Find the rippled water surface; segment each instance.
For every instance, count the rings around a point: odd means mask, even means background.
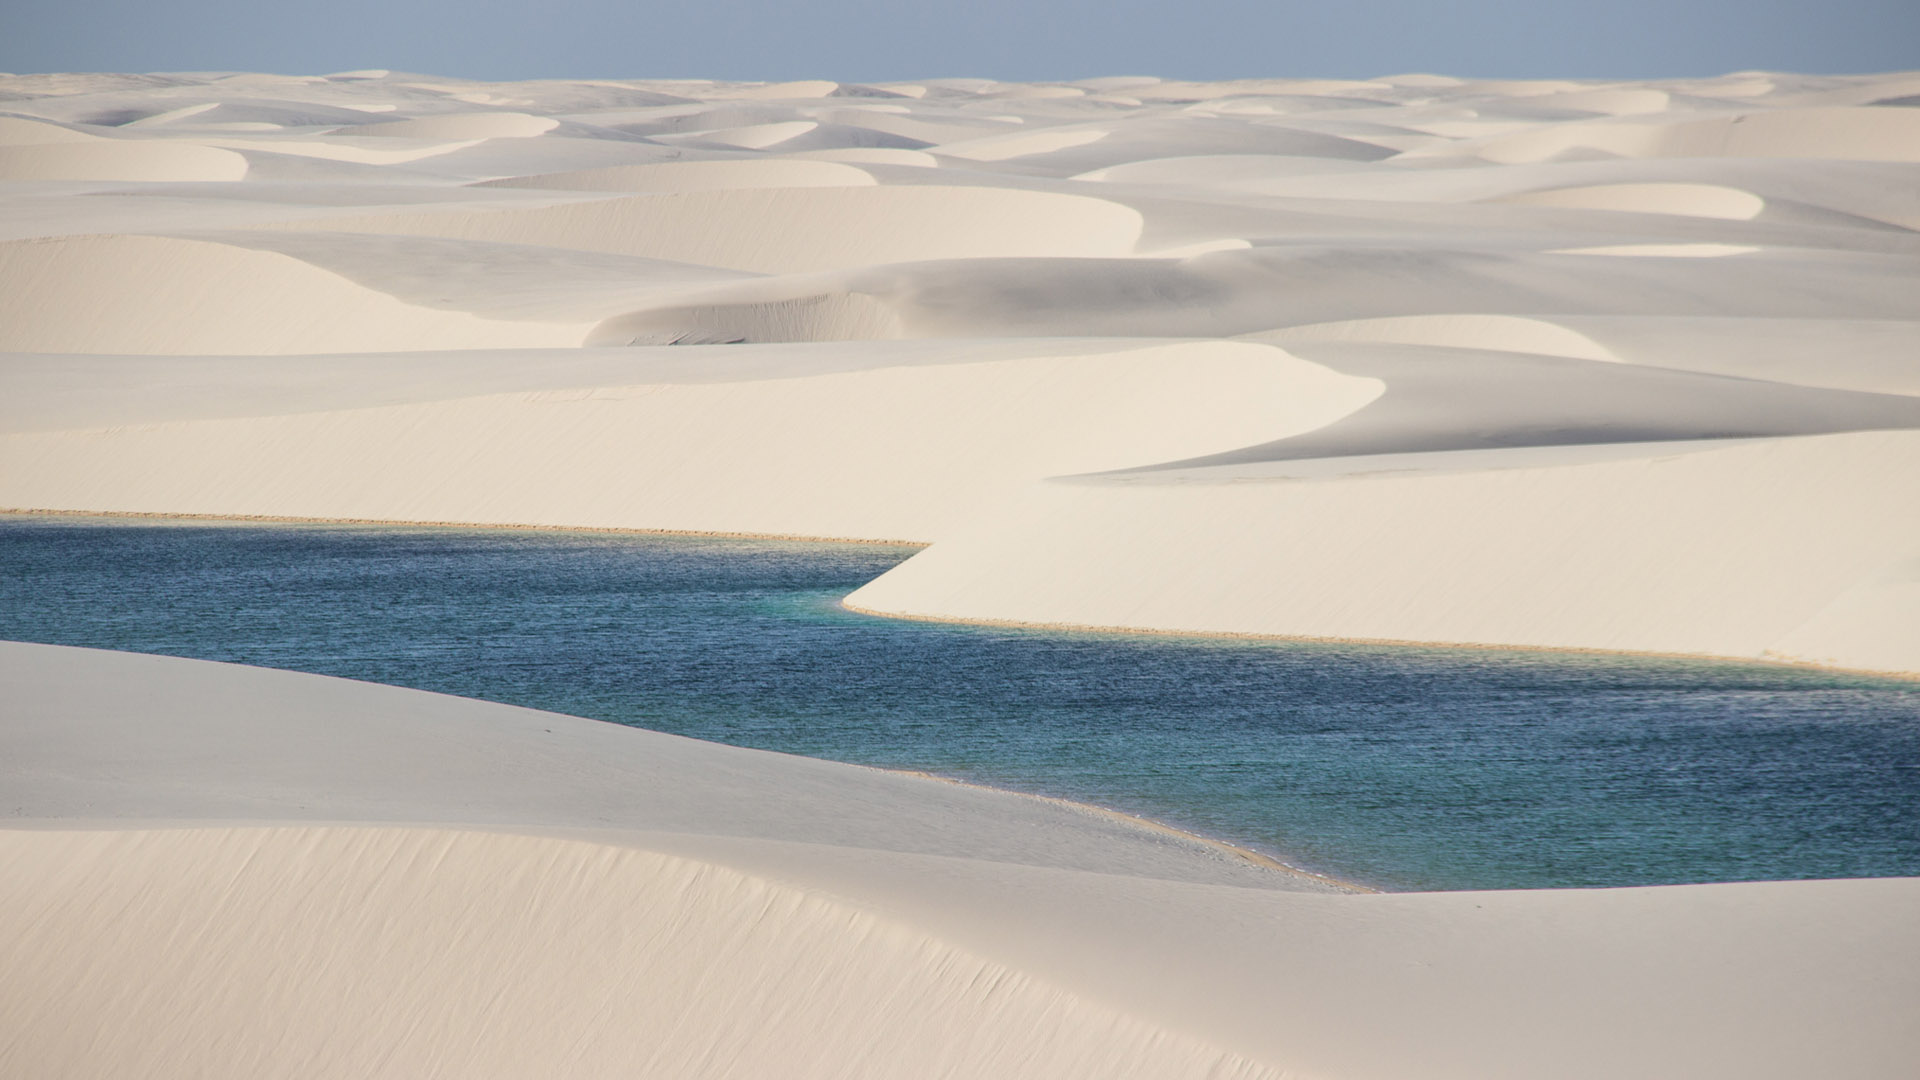
[[[1120,807],[1270,851],[1300,865],[1388,888],[1487,888],[1920,874],[1920,686],[1905,682],[1743,664],[1513,652],[1291,644],[966,627],[868,618],[839,609],[837,598],[913,553],[905,548],[603,534],[342,526],[250,525],[0,517],[0,637],[191,656],[326,673],[520,704],[749,746],[936,773]]]

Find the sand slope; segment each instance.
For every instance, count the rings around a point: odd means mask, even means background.
[[[1778,659],[1896,672],[1920,671],[1920,635],[1898,589],[1850,618],[1839,599],[1912,563],[1919,524],[1910,477],[1875,464],[1920,453],[1920,433],[1874,433],[1772,440],[1623,444],[1611,450],[1475,450],[1244,465],[1040,485],[964,536],[952,536],[849,596],[849,606],[894,614],[1071,625],[1383,640],[1493,643]],[[1107,589],[1102,583],[1151,572],[1165,587],[1150,593]]]
[[[10,793],[0,888],[0,954],[13,976],[0,989],[0,1065],[10,1073],[453,1076],[737,1075],[1599,1077],[1640,1070],[1702,1077],[1891,1076],[1919,1049],[1906,1018],[1920,989],[1915,880],[1779,883],[1586,891],[1362,896],[1297,891],[1316,883],[1230,859],[1215,849],[1056,803],[405,690],[194,661],[5,643],[0,646],[0,772]]]
[[[491,320],[415,307],[284,256],[193,240],[142,236],[110,236],[21,241],[0,245],[0,278],[10,285],[0,293],[0,348],[16,352],[263,354],[577,344],[583,329],[577,326]]]
[[[856,910],[705,863],[578,842],[414,829],[209,830],[0,834],[12,885],[43,876],[59,887],[0,897],[0,907],[38,932],[0,945],[10,975],[0,1008],[13,1035],[0,1043],[0,1065],[15,1075],[103,1075],[132,1067],[147,1075],[408,1077],[639,1076],[1271,1077],[1279,1072],[1083,999]],[[232,1035],[238,1017],[251,1018],[247,1035]]]
[[[750,271],[792,272],[924,259],[1068,254],[1119,255],[1130,251],[1139,231],[1138,215],[1121,206],[1092,198],[983,188],[807,187],[697,189],[563,205],[535,210],[501,210],[488,213],[325,218],[327,229],[432,236],[573,248],[675,260]]]
[[[0,504],[223,514],[569,525],[921,540],[939,538],[1002,493],[1040,476],[1132,466],[1222,451],[1318,427],[1369,402],[1381,389],[1375,380],[1344,376],[1257,343],[1199,342],[1078,355],[1014,343],[956,362],[903,364],[876,349],[866,370],[710,382],[655,382],[646,375],[474,397],[457,370],[441,370],[428,402],[306,412],[290,401],[291,414],[128,424],[125,411],[108,428],[0,435],[9,467],[0,485]],[[351,391],[356,365],[342,369],[323,393]]]
[[[878,86],[593,79],[502,84],[370,70],[329,75],[8,76],[0,79],[0,507],[699,529],[937,542],[855,602],[878,613],[1437,641],[1692,651],[1917,672],[1920,631],[1908,566],[1920,387],[1920,143],[1913,73],[1827,77],[1775,72],[1680,80],[1247,79],[1207,84],[1143,77],[1029,85],[960,78]],[[1101,553],[1072,575],[1046,569],[1070,549]],[[1039,482],[1125,468],[1131,481]]]

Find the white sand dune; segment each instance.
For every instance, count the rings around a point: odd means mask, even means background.
[[[108,1071],[132,1061],[155,1073],[236,1076],[297,1061],[315,1074],[376,1076],[657,1075],[847,1076],[849,1062],[884,1060],[892,1067],[967,1075],[1099,1076],[1121,1066],[1146,1068],[1132,1075],[1204,1075],[1223,1056],[1203,1046],[1167,1046],[1163,1035],[925,939],[795,892],[703,864],[570,842],[423,831],[329,829],[7,835],[8,860],[17,870],[69,879],[73,892],[55,891],[51,917],[34,905],[9,904],[66,943],[127,932],[174,948],[137,948],[116,962],[118,1022],[108,1029],[79,1017],[107,1006],[103,986],[73,975],[71,949],[16,950],[8,958],[16,978],[34,978],[39,1000],[10,1002],[9,1021],[35,1037],[14,1039],[7,1064],[24,1072]],[[241,1009],[284,1017],[269,1047],[220,1034]],[[1047,1039],[980,1041],[970,1032],[1001,1025],[1051,1028]],[[715,1018],[760,1014],[771,999],[795,1003],[747,1029]],[[730,941],[733,962],[714,964],[716,941]],[[138,899],[139,918],[129,923],[118,911]],[[218,896],[193,882],[228,881]],[[425,861],[432,875],[394,872]]]
[[[1343,376],[1257,343],[1201,342],[1076,355],[1012,345],[954,361],[722,382],[599,382],[472,396],[458,370],[441,369],[435,401],[271,415],[126,424],[124,412],[67,430],[6,435],[0,505],[81,509],[565,525],[920,540],[939,538],[997,496],[1041,476],[1137,466],[1219,452],[1319,427],[1369,402],[1381,389],[1376,380]],[[337,401],[360,377],[349,365],[325,392]],[[858,422],[823,426],[822,417],[859,417]]]
[[[679,191],[531,209],[452,214],[327,218],[320,227],[336,230],[430,236],[572,248],[665,259],[760,272],[795,272],[924,259],[1060,255],[1122,255],[1130,251],[1139,233],[1139,215],[1113,203],[1079,196],[979,188],[955,189],[909,186],[876,186]]]
[[[432,140],[402,139],[398,137],[341,136],[323,139],[275,138],[242,134],[204,134],[195,140],[202,145],[226,148],[244,153],[249,151],[369,165],[387,166],[413,163],[462,150],[484,140]]]
[[[1563,325],[1542,319],[1510,316],[1453,314],[1421,316],[1394,316],[1293,326],[1259,335],[1258,339],[1284,345],[1293,342],[1363,342],[1485,349],[1609,362],[1620,359],[1597,341]]]
[[[1576,89],[1534,96],[1530,100],[1535,104],[1550,108],[1571,109],[1616,116],[1646,114],[1663,112],[1671,105],[1672,95],[1669,91],[1651,88],[1622,86],[1587,89]]]
[[[1150,160],[1098,170],[1086,179],[1225,189],[1255,194],[1337,200],[1359,199],[1441,205],[1470,200],[1505,201],[1535,192],[1628,185],[1696,185],[1733,188],[1764,200],[1766,221],[1789,220],[1810,207],[1846,215],[1856,227],[1877,220],[1900,226],[1913,222],[1916,197],[1899,182],[1909,167],[1900,163],[1846,160],[1705,157],[1579,158],[1488,168],[1368,168],[1328,159],[1228,155]]]
[[[1579,359],[1444,347],[1328,343],[1294,344],[1294,353],[1351,376],[1380,380],[1386,391],[1363,409],[1310,432],[1193,461],[1154,466],[1158,469],[1284,461],[1302,462],[1531,447],[1597,447],[1615,444],[1770,438],[1862,431],[1920,429],[1920,402],[1906,396],[1816,389],[1637,365],[1598,365]],[[1465,386],[1499,386],[1499,394],[1463,395]]]
[[[881,615],[1152,630],[1680,653],[1920,674],[1920,109],[1920,74],[1496,82],[1417,74],[1369,80],[783,83],[600,79],[491,83],[373,70],[309,77],[226,74],[0,76],[0,508],[632,528],[932,541],[846,602]],[[1355,895],[1196,839],[1088,808],[391,688],[189,661],[0,643],[0,1075],[1268,1077],[1899,1077],[1919,1055],[1920,879],[1399,896]]]
[[[857,128],[883,135],[908,140],[926,147],[957,143],[992,135],[1020,131],[1025,126],[1010,122],[1008,118],[957,115],[938,117],[918,116],[911,107],[895,103],[871,104],[819,113],[822,118],[840,126]]]
[[[1731,375],[1778,383],[1906,394],[1920,393],[1920,366],[1911,359],[1920,353],[1920,324],[1898,321],[1720,317],[1562,316],[1543,318],[1465,314],[1436,316],[1404,316],[1303,325],[1249,335],[1247,339],[1280,344],[1338,342],[1439,346],[1526,353]]]
[[[842,162],[855,165],[879,165],[936,168],[939,164],[938,159],[924,151],[900,148],[852,146],[835,148],[793,151],[788,160],[813,160]]]
[[[871,175],[853,166],[824,161],[743,159],[739,160],[689,161],[614,167],[492,181],[491,186],[618,192],[717,190],[746,188],[825,187],[871,186],[876,183]]]
[[[762,84],[740,84],[732,86],[715,85],[715,97],[784,100],[821,98],[829,96],[840,88],[840,84],[834,81],[814,79]]]
[[[859,600],[888,613],[1250,632],[1768,655],[1909,672],[1920,623],[1898,567],[1916,556],[1898,493],[1920,481],[1910,400],[1920,391],[1920,199],[1914,73],[1837,77],[1754,72],[1687,80],[1248,79],[1208,84],[1140,77],[1029,85],[956,78],[883,85],[598,79],[493,83],[373,70],[325,76],[12,76],[0,78],[0,238],[0,272],[1,506],[717,530],[940,542]],[[1830,541],[1693,520],[1687,506],[1789,507],[1799,484],[1834,502]],[[1435,564],[1425,532],[1378,524],[1415,508],[1437,522],[1469,517],[1486,534],[1474,559]],[[1694,621],[1655,614],[1659,567],[1711,564],[1722,546],[1748,553],[1694,582]],[[1178,542],[1094,535],[1179,489]],[[1027,570],[1081,543],[1116,552],[1024,592]],[[1479,581],[1506,564],[1589,583],[1569,591]],[[1524,476],[1554,495],[1547,511],[1511,495]],[[1325,599],[1295,603],[1290,574],[1320,583]],[[1117,470],[1132,477],[1049,485],[1044,479]]]
[[[1048,624],[1373,640],[1458,642],[1766,658],[1898,672],[1920,671],[1920,636],[1897,606],[1854,622],[1840,615],[1842,596],[1911,562],[1920,525],[1908,472],[1883,466],[1920,453],[1920,433],[1901,431],[1773,439],[1590,446],[1410,453],[1180,470],[1100,481],[1044,483],[965,535],[951,536],[849,596],[850,607],[904,615]],[[1164,584],[1153,592],[1108,587],[1142,574]]]
[[[99,136],[57,124],[15,116],[0,116],[0,146],[44,145],[55,143],[83,143],[90,142]]]
[[[163,658],[0,644],[0,680],[13,707],[0,724],[13,830],[0,833],[12,873],[0,877],[0,952],[15,975],[0,990],[0,1061],[11,1073],[147,1071],[236,1077],[300,1066],[321,1075],[796,1075],[1105,1076],[1600,1077],[1650,1067],[1702,1077],[1894,1076],[1919,1046],[1905,1020],[1916,986],[1915,880],[1811,882],[1561,892],[1356,896],[1066,804],[710,744],[508,707],[315,677]]]
[[[1623,257],[1683,258],[1715,258],[1753,253],[1762,249],[1753,246],[1706,243],[1680,243],[1676,244],[1625,244],[1559,249],[1558,253]]]
[[[1088,145],[1106,138],[1111,133],[1103,128],[1095,126],[1063,130],[1050,129],[1028,132],[1024,131],[984,136],[979,138],[943,144],[933,149],[936,153],[978,161],[994,162]]]
[[[406,304],[300,261],[277,254],[188,239],[123,235],[18,241],[0,245],[0,349],[17,352],[270,354],[577,344],[585,328],[577,325],[488,320]]]
[[[1503,201],[1520,204],[1644,213],[1673,214],[1746,221],[1757,216],[1765,207],[1764,200],[1750,192],[1718,185],[1657,184],[1621,184],[1540,190],[1505,197]]]
[[[1218,187],[1259,191],[1267,184],[1301,174],[1312,175],[1363,173],[1364,169],[1349,161],[1316,157],[1245,153],[1162,157],[1135,161],[1088,171],[1075,177],[1080,180],[1128,184],[1173,185],[1207,188]]]
[[[13,181],[80,180],[154,182],[181,181],[240,181],[247,173],[248,163],[241,154],[211,146],[100,139],[96,140],[0,146],[0,180]]]
[[[305,1075],[381,1077],[654,1076],[1266,1077],[1282,1074],[1209,1044],[1054,987],[862,910],[701,861],[573,841],[421,829],[199,829],[175,831],[0,833],[11,872],[60,882],[30,897],[0,896],[0,903],[40,933],[0,944],[17,997],[0,990],[0,1010],[14,1036],[0,1038],[0,1064],[16,1075],[102,1075],[133,1068],[149,1075],[241,1077],[293,1069]],[[231,1035],[237,1017],[259,1017],[250,1032]],[[102,939],[130,944],[95,952]]]
[[[703,129],[656,136],[656,141],[673,145],[682,145],[713,149],[762,150],[788,141],[817,128],[817,122],[806,120],[786,120],[767,123]]]
[[[527,138],[541,135],[558,127],[558,121],[551,117],[504,111],[445,114],[416,118],[375,122],[339,129],[335,134],[446,140],[464,140],[494,138]]]
[[[1394,151],[1372,143],[1305,127],[1266,126],[1198,114],[1175,117],[1144,117],[1123,125],[1102,125],[1084,130],[1105,132],[1098,140],[1081,136],[1051,146],[1036,142],[1031,149],[1022,149],[1012,163],[1025,170],[1041,170],[1048,174],[1067,177],[1149,159],[1179,156],[1254,155],[1315,158],[1352,163],[1379,161],[1394,156]]]
[[[1489,162],[1508,164],[1545,160],[1573,149],[1588,149],[1626,156],[1696,157],[1701,156],[1820,158],[1868,161],[1920,161],[1920,115],[1899,108],[1827,107],[1752,113],[1708,119],[1643,123],[1604,121],[1558,125],[1492,139],[1479,146],[1478,155]]]
[[[1741,319],[1724,317],[1644,318],[1578,316],[1562,318],[1561,324],[1600,343],[1620,359],[1664,367],[1717,373],[1786,383],[1891,393],[1920,394],[1920,322],[1880,320]]]
[[[601,327],[592,340],[615,342],[624,328],[663,334],[697,330],[718,341],[825,340],[882,336],[922,337],[1095,336],[1187,337],[1249,334],[1296,325],[1420,316],[1494,315],[1539,318],[1575,311],[1599,315],[1718,316],[1899,319],[1911,314],[1920,276],[1906,260],[1877,256],[1696,260],[1684,267],[1687,289],[1665,288],[1677,272],[1670,262],[1557,253],[1499,254],[1449,248],[1375,248],[1348,250],[1301,244],[1223,245],[1187,258],[1137,259],[1126,263],[1082,258],[954,259],[715,286]],[[639,336],[634,343],[655,344],[659,337]],[[1816,263],[1823,276],[1807,279]]]
[[[636,306],[696,293],[707,285],[751,279],[756,275],[690,264],[561,248],[365,233],[343,233],[312,230],[204,230],[188,237],[248,249],[280,253],[416,307],[468,312],[492,320],[586,324],[630,311]],[[480,338],[482,344],[507,344],[513,339]],[[571,331],[567,344],[578,344],[580,331]],[[452,349],[452,338],[438,352]]]

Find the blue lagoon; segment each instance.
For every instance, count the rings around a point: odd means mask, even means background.
[[[1104,805],[1257,849],[1309,869],[1388,889],[1524,888],[1920,874],[1920,686],[1898,680],[1751,664],[1648,657],[1075,633],[886,620],[847,612],[838,598],[912,554],[913,548],[582,532],[18,517],[0,520],[0,637],[282,667],[500,701],[753,747],[935,774]]]

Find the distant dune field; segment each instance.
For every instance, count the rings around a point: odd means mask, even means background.
[[[876,614],[1185,631],[1691,653],[1920,674],[1920,188],[1920,77],[1753,74],[1655,83],[1481,82],[1435,77],[1190,84],[1142,78],[1031,86],[962,79],[879,85],[616,81],[485,84],[381,71],[332,76],[13,76],[0,117],[0,508],[715,531],[924,542],[933,546],[849,601]]]

